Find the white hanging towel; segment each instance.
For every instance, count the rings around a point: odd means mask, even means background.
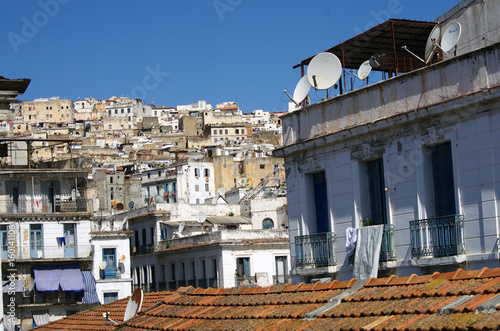
[[[350,257],[355,252],[356,244],[357,240],[358,228],[347,228],[346,231],[346,253],[347,257]]]
[[[368,226],[359,228],[357,239],[353,276],[359,280],[367,280],[372,277],[377,277],[380,252],[384,229],[384,225],[377,225],[373,226]]]

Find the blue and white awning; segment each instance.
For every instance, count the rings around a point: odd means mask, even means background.
[[[84,284],[84,294],[82,299],[82,303],[87,304],[100,303],[96,290],[96,281],[91,271],[82,271],[83,280]]]

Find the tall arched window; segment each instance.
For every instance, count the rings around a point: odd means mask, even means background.
[[[269,218],[265,218],[262,222],[262,228],[265,229],[270,229],[274,228],[274,224],[273,220]]]

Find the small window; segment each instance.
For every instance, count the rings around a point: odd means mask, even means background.
[[[260,169],[265,169],[265,164],[260,164]]]
[[[118,293],[116,292],[107,292],[109,293],[104,293],[104,304],[110,303],[115,301],[118,300]]]
[[[110,184],[113,184],[113,178],[114,177],[110,176]]]
[[[207,184],[209,183],[205,184],[205,191],[208,192],[209,190],[209,184]]]
[[[265,229],[270,229],[274,228],[274,224],[273,220],[269,218],[265,218],[262,222],[262,228]]]
[[[205,175],[205,177],[209,177],[210,175],[210,169],[204,169]]]
[[[199,185],[195,185],[195,191],[198,192],[199,190]]]

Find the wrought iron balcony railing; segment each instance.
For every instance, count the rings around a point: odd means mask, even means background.
[[[5,212],[14,214],[23,213],[54,213],[77,212],[87,212],[92,210],[90,206],[91,200],[82,198],[72,199],[58,199],[50,200],[45,198],[39,199],[33,199],[30,197],[25,198],[20,198],[15,201],[8,199],[4,201]],[[0,209],[2,209],[1,205]]]
[[[276,285],[292,284],[292,277],[288,275],[273,275],[273,284]]]
[[[255,286],[256,282],[255,281],[255,277],[239,276],[235,276],[235,287],[251,287]]]
[[[101,279],[116,279],[121,277],[121,273],[119,268],[117,267],[106,267],[106,268],[101,270],[101,275],[100,273]]]
[[[75,246],[67,245],[44,245],[37,247],[24,246],[14,250],[11,254],[9,251],[9,258],[24,260],[25,259],[62,259],[85,258],[92,258],[93,254],[93,245],[79,245],[79,244]]]
[[[319,267],[336,266],[336,261],[334,247],[335,233],[331,232],[322,233],[311,235],[299,236],[295,237],[296,263],[296,268],[313,267]]]
[[[384,235],[383,233],[381,248],[379,261],[384,262],[391,261],[395,261],[396,259],[394,243],[394,225],[392,224],[385,224],[384,227]]]
[[[412,258],[431,257],[441,257],[465,254],[466,250],[464,240],[464,215],[450,215],[448,216],[440,217],[411,221],[410,226],[411,248]]]

